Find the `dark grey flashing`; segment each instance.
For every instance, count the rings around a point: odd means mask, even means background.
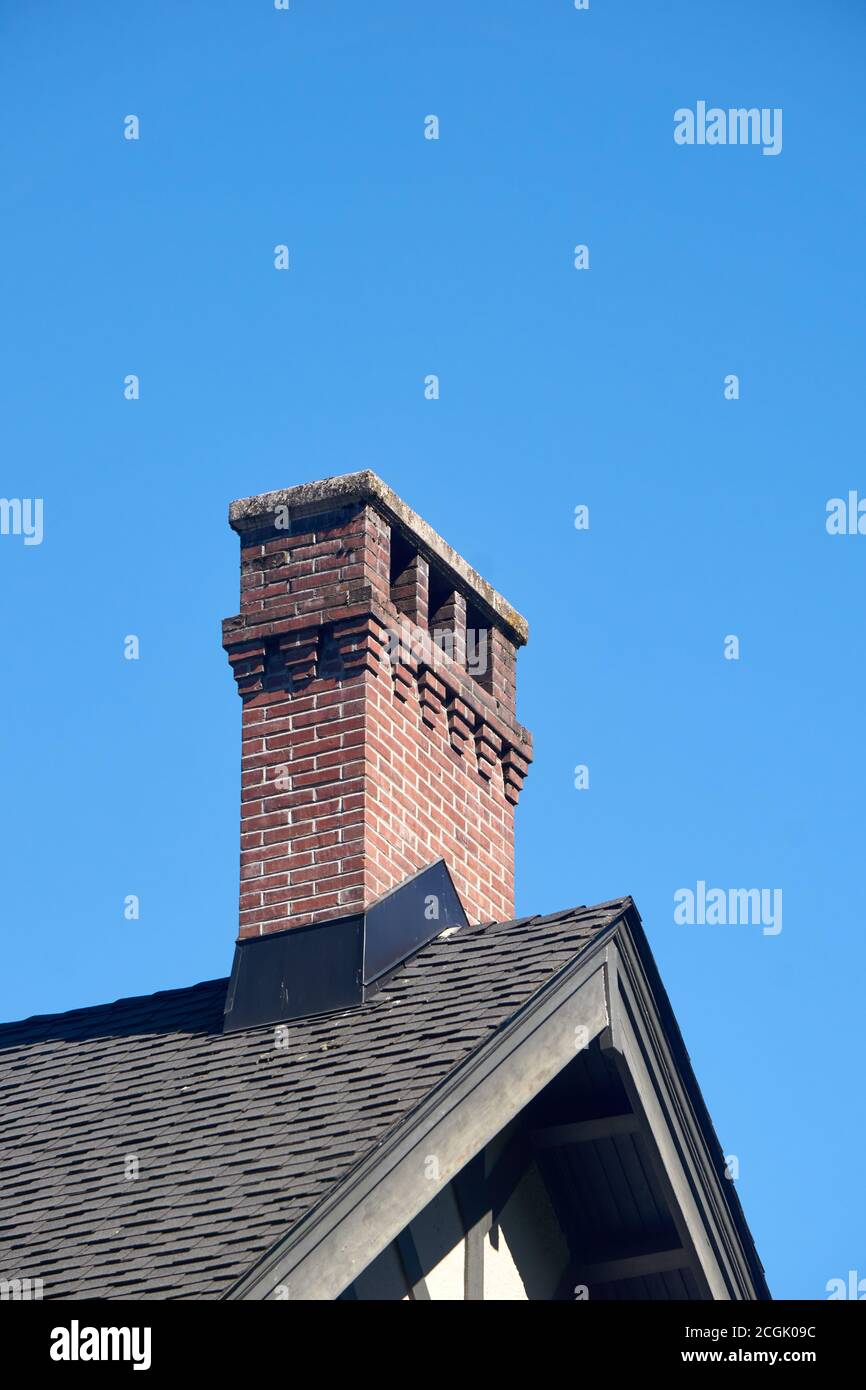
[[[352,502],[369,503],[403,533],[413,547],[449,575],[458,589],[485,608],[516,645],[523,645],[528,641],[528,621],[474,569],[422,518],[415,512],[373,471],[365,470],[328,478],[233,501],[229,508],[229,524],[240,534],[258,528],[281,507],[287,508],[290,516],[315,515],[327,507],[336,508]]]
[[[447,929],[466,927],[468,920],[445,861],[440,857],[379,897],[363,911],[237,941],[224,1012],[224,1032],[230,1032],[357,1008],[374,996],[391,974],[424,946]]]

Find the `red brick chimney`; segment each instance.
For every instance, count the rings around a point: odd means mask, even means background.
[[[531,757],[531,735],[515,720],[515,658],[528,633],[526,621],[382,481],[368,470],[233,502],[228,519],[241,538],[241,613],[224,622],[224,643],[243,701],[240,938],[359,912],[388,890],[441,856],[445,859],[470,922],[514,916],[514,809]]]

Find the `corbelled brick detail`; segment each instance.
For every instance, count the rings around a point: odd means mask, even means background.
[[[514,809],[531,757],[531,737],[514,719],[515,647],[527,637],[524,621],[373,474],[360,474],[233,504],[229,519],[241,535],[241,613],[224,623],[224,642],[243,700],[240,936],[254,935],[356,912],[441,855],[445,859],[470,920],[508,919],[514,912]],[[485,624],[466,669],[467,602],[471,616]],[[428,615],[428,591],[435,573],[438,607]]]

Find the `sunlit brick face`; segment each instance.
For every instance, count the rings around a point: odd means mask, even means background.
[[[351,914],[441,856],[446,861],[470,921],[508,919],[514,913],[514,810],[531,755],[531,737],[514,719],[515,645],[526,638],[502,600],[504,619],[472,588],[473,572],[377,480],[362,473],[233,505],[231,521],[241,536],[241,612],[224,624],[224,641],[243,702],[240,935],[245,937]]]

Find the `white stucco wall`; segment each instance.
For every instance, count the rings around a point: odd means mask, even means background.
[[[568,1262],[568,1251],[539,1171],[533,1162],[500,1213],[498,1222],[484,1238],[484,1300],[497,1301],[521,1301],[550,1299]],[[431,1300],[464,1301],[465,1284],[465,1242],[459,1208],[451,1185],[441,1190],[411,1223],[410,1232]],[[354,1283],[358,1299],[380,1300],[409,1299],[403,1267],[395,1245],[389,1246]],[[502,1149],[488,1155],[488,1173]]]

